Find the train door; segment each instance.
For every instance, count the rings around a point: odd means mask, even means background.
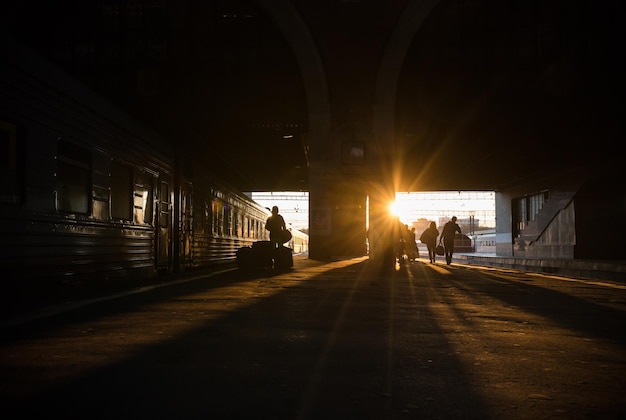
[[[193,185],[189,182],[183,182],[181,186],[181,232],[180,239],[181,243],[180,256],[180,260],[181,270],[192,266],[193,261],[193,257],[192,253],[193,249],[192,233],[193,219],[192,211],[193,195]]]
[[[169,174],[161,174],[159,178],[159,183],[157,205],[156,214],[157,218],[156,223],[156,238],[155,242],[156,250],[156,266],[157,270],[164,270],[171,272],[173,267],[172,260],[171,246],[172,214],[172,187]]]

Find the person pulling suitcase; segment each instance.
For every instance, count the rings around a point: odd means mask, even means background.
[[[270,235],[270,242],[272,245],[273,260],[275,269],[278,265],[277,261],[280,257],[282,245],[285,241],[284,239],[289,232],[287,230],[285,221],[282,215],[279,214],[279,209],[277,206],[273,206],[271,212],[272,214],[268,218],[266,222],[265,229],[269,231]]]

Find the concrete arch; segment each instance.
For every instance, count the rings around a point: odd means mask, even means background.
[[[314,144],[325,142],[330,134],[331,114],[328,86],[324,66],[317,48],[306,25],[297,11],[288,0],[256,0],[285,35],[295,55],[300,67],[306,93],[309,118],[309,141]],[[416,33],[423,22],[440,0],[413,0],[407,6],[395,27],[383,54],[377,76],[373,108],[372,127],[375,143],[381,142],[385,145],[382,149],[389,150],[388,145],[393,143],[395,135],[395,114],[398,80],[405,57]]]
[[[395,118],[398,83],[404,61],[416,33],[426,18],[440,0],[412,0],[405,9],[394,29],[385,48],[379,67],[377,75],[372,116],[372,125],[373,137],[370,144],[371,154],[375,154],[382,176],[378,177],[383,184],[371,187],[368,193],[370,197],[369,244],[369,254],[372,259],[384,259],[384,238],[388,228],[388,218],[387,205],[395,193],[396,183],[392,160],[395,153]],[[385,173],[388,177],[391,170],[391,178],[386,178]],[[392,167],[385,167],[391,163]]]
[[[286,37],[299,64],[307,97],[310,153],[309,180],[309,210],[332,214],[328,229],[319,229],[314,225],[310,225],[310,258],[326,258],[332,255],[361,255],[360,248],[365,246],[365,212],[358,214],[348,211],[351,203],[365,202],[365,195],[386,195],[381,191],[367,191],[371,186],[351,184],[346,188],[346,176],[345,169],[334,162],[331,153],[333,149],[331,130],[332,116],[329,100],[330,94],[325,71],[320,54],[307,26],[291,3],[285,0],[256,0]],[[394,139],[394,130],[397,86],[404,59],[417,30],[439,0],[413,0],[408,5],[397,24],[383,54],[377,75],[371,125],[372,134],[366,136],[369,158],[375,166],[380,164],[379,160],[388,158],[379,154],[377,150],[389,151],[389,143]],[[365,172],[359,174],[373,177],[368,168],[364,168]],[[351,191],[352,195],[347,198],[346,191]],[[330,235],[340,231],[343,235]],[[336,238],[352,238],[340,241]],[[362,218],[362,226],[358,222]]]
[[[383,54],[377,77],[375,89],[375,100],[373,112],[373,130],[376,141],[392,145],[395,138],[395,116],[398,81],[405,58],[416,33],[426,18],[441,0],[413,0],[406,8],[393,31]]]
[[[289,1],[283,0],[255,0],[264,9],[282,32],[291,46],[300,68],[307,97],[307,103],[309,119],[309,142],[318,143],[328,135],[331,124],[331,119],[328,87],[325,70],[318,50],[308,28],[297,11]]]

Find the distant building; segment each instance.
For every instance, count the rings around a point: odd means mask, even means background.
[[[421,218],[412,223],[411,226],[415,228],[416,236],[418,239],[422,232],[428,228],[430,224],[431,220],[425,219],[426,218]]]

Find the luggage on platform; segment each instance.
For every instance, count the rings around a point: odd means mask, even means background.
[[[271,241],[258,241],[254,243],[253,242],[252,247],[254,259],[254,266],[257,268],[273,267],[273,262],[274,250]]]
[[[287,247],[282,246],[277,249],[277,254],[274,263],[274,269],[288,269],[293,267],[293,260],[292,249]]]
[[[249,269],[254,267],[254,257],[253,252],[251,247],[245,246],[247,247],[242,247],[237,250],[236,253],[237,266],[241,269]]]
[[[293,267],[293,249],[282,246],[275,250],[270,241],[257,241],[250,247],[242,247],[236,251],[237,264],[240,269],[258,269],[263,268],[288,269]]]

